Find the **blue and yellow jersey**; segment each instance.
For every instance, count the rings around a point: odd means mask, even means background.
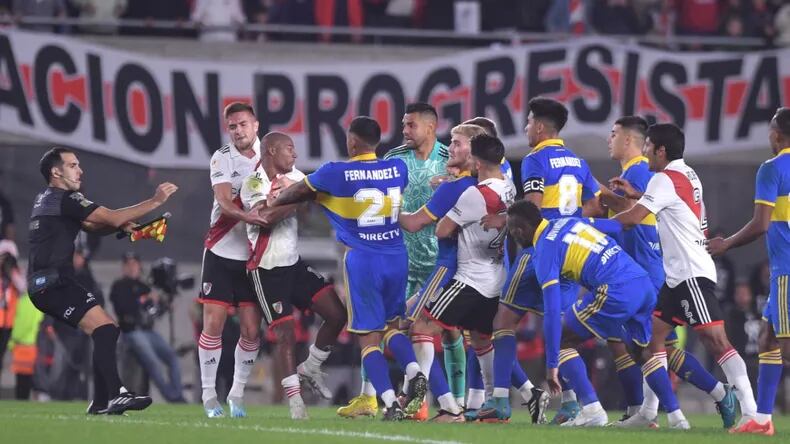
[[[328,217],[336,232],[337,240],[351,248],[381,254],[407,254],[398,220],[403,192],[408,183],[408,173],[405,163],[399,159],[380,160],[372,153],[355,156],[346,162],[329,162],[305,178],[306,185],[317,193],[316,202],[323,206]]]
[[[422,209],[435,221],[437,221],[448,213],[456,203],[463,192],[468,188],[477,184],[477,179],[466,172],[454,179],[443,183],[439,186]],[[438,240],[438,253],[436,261],[436,266],[443,266],[454,269],[457,265],[457,239],[446,238]]]
[[[652,281],[660,287],[664,282],[665,278],[660,245],[656,224],[656,217],[651,213],[632,229],[612,236],[639,265],[647,271]],[[648,158],[639,156],[632,159],[623,166],[623,170],[620,177],[627,179],[638,192],[644,193],[653,174],[649,169]],[[613,217],[615,213],[609,210],[609,218]],[[622,196],[622,191],[618,190],[617,194]]]
[[[507,178],[512,182],[514,179],[513,180],[513,175],[512,168],[508,160],[504,157],[503,156],[501,163],[500,169],[503,175]]]
[[[582,203],[593,198],[600,193],[599,185],[592,175],[586,162],[578,157],[571,151],[565,147],[562,139],[548,139],[537,145],[522,161],[521,172],[524,193],[539,192],[543,194],[542,209],[543,216],[548,219],[554,219],[562,217],[580,217],[582,213]]]
[[[589,289],[595,289],[602,285],[625,283],[635,278],[648,275],[646,271],[624,252],[614,239],[597,230],[583,219],[577,218],[562,218],[551,221],[543,220],[534,235],[534,257],[537,279],[543,289],[558,283],[562,277],[579,283]]]
[[[772,276],[786,275],[790,273],[790,146],[782,150],[773,158],[763,163],[758,171],[756,181],[755,203],[773,207],[771,219],[766,238],[767,247]]]

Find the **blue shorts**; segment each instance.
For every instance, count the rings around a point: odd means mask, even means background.
[[[534,248],[530,247],[520,250],[517,254],[508,272],[500,298],[499,303],[506,306],[515,312],[522,315],[531,312],[542,315],[544,310],[542,290],[537,280],[534,270],[534,264],[530,261]],[[560,307],[563,311],[569,308],[578,298],[578,284],[564,279],[560,281],[562,302]]]
[[[780,275],[776,276],[771,276],[770,291],[768,301],[763,312],[763,318],[771,324],[777,338],[790,338],[790,300],[788,294],[790,275]]]
[[[347,251],[344,256],[344,274],[347,297],[348,326],[347,330],[352,333],[366,333],[385,330],[387,323],[403,317],[405,313],[405,290],[408,272],[408,255],[394,255],[371,253],[352,249]]]
[[[674,328],[667,336],[664,341],[665,346],[675,346],[679,341],[677,333]],[[619,340],[614,338],[608,338],[609,341],[614,342],[623,342],[628,343],[633,342],[629,332],[624,328],[622,330],[622,334]],[[655,294],[657,295],[663,285],[664,281],[663,279],[659,281],[655,279],[653,275],[651,275],[650,278],[653,283],[655,290]]]
[[[410,321],[414,322],[425,306],[430,297],[441,291],[446,284],[450,281],[455,274],[457,267],[448,267],[441,265],[437,265],[422,286],[419,292],[409,298],[407,302],[406,316]]]
[[[594,337],[604,340],[616,340],[621,338],[625,335],[633,342],[642,347],[646,346],[650,340],[652,329],[652,316],[656,301],[655,290],[648,277],[644,276],[622,284],[600,286],[595,293],[588,293],[579,301],[566,311],[564,318],[567,326],[582,338],[586,339]]]

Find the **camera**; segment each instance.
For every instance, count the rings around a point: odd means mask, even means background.
[[[171,297],[177,295],[179,290],[187,290],[193,288],[195,283],[195,276],[187,275],[178,275],[177,270],[177,264],[175,260],[167,257],[163,257],[156,260],[151,264],[150,277],[151,284],[155,287],[159,288],[162,292]]]

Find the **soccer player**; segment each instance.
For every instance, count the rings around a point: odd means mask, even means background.
[[[256,207],[269,223],[262,226],[247,224],[247,233],[252,253],[246,267],[267,323],[277,338],[275,354],[283,375],[287,375],[281,382],[288,399],[292,419],[307,419],[307,412],[301,395],[300,380],[304,381],[323,398],[331,400],[332,394],[323,381],[321,365],[329,356],[331,349],[346,322],[345,310],[333,287],[319,274],[300,259],[297,246],[298,231],[295,205],[267,208],[267,201],[274,198],[282,187],[303,180],[305,175],[294,167],[296,156],[293,140],[283,133],[270,132],[261,139],[261,161],[254,173],[245,179],[240,194],[246,211]],[[315,343],[310,346],[308,358],[297,367],[294,359],[295,337],[293,312],[294,306],[302,310],[309,310],[320,315],[324,321],[317,333]]]
[[[75,239],[81,229],[102,234],[109,234],[121,229],[128,231],[135,227],[132,221],[149,213],[164,204],[177,189],[172,183],[164,183],[158,186],[152,198],[122,209],[112,210],[88,200],[80,191],[83,172],[75,152],[65,148],[57,147],[46,152],[39,162],[39,169],[48,187],[35,198],[31,214],[29,238],[28,290],[31,302],[41,311],[73,327],[78,328],[93,339],[94,397],[88,408],[87,414],[121,414],[128,410],[143,410],[152,403],[149,396],[138,396],[126,390],[122,385],[118,372],[116,358],[116,346],[120,329],[98,303],[95,297],[75,280],[73,261]]]
[[[653,174],[649,168],[648,159],[642,155],[648,123],[639,116],[626,116],[620,118],[614,123],[608,140],[609,156],[620,163],[622,170],[620,177],[628,181],[638,192],[644,192]],[[736,418],[736,399],[731,387],[724,385],[709,373],[692,354],[674,346],[677,342],[677,334],[672,330],[665,343],[668,351],[670,369],[678,375],[711,395],[717,405],[717,409],[722,416],[725,428],[732,427]],[[623,248],[649,275],[657,295],[665,281],[665,277],[655,216],[651,214],[631,230],[613,236]],[[648,403],[657,407],[658,398],[646,385],[643,391],[642,372],[630,355],[623,340],[618,338],[608,338],[607,342],[615,361],[618,377],[623,387],[627,404],[627,409],[622,421],[638,412],[644,400],[643,393],[647,391]],[[622,197],[622,191],[615,193],[602,186],[601,202],[610,204],[609,217],[617,213],[610,208],[617,208],[619,213],[634,205],[635,201]]]
[[[709,353],[716,358],[740,402],[742,416],[740,425],[756,417],[756,406],[744,361],[730,343],[725,332],[720,308],[714,292],[717,271],[706,249],[707,220],[704,206],[702,184],[695,171],[683,161],[685,138],[681,129],[672,124],[656,124],[648,128],[643,152],[648,159],[650,170],[656,173],[650,180],[644,193],[637,191],[627,179],[615,178],[610,182],[615,190],[621,190],[626,198],[639,200],[635,206],[613,217],[627,229],[635,227],[651,214],[656,216],[666,280],[659,293],[653,325],[653,334],[649,347],[652,356],[664,362],[666,354],[664,339],[676,325],[687,324],[697,332]],[[657,415],[657,404],[643,403],[639,413],[622,422],[626,426],[642,427],[650,424]]]
[[[495,122],[486,117],[478,116],[463,122],[464,125],[476,125],[483,128],[487,134],[494,137],[498,137],[498,131]],[[514,181],[512,169],[507,157],[503,157],[501,167],[503,174],[512,181]]]
[[[245,103],[235,102],[225,107],[223,115],[232,141],[213,153],[210,163],[210,176],[214,197],[209,230],[205,239],[199,300],[203,305],[203,329],[198,341],[203,407],[208,418],[224,417],[224,411],[217,398],[216,387],[216,376],[222,350],[221,333],[226,319],[228,306],[238,306],[241,334],[235,349],[234,380],[227,399],[232,417],[244,417],[246,412],[243,406],[244,388],[259,350],[261,314],[257,298],[246,274],[246,265],[249,255],[245,224],[266,224],[257,209],[253,211],[244,211],[239,195],[243,180],[253,172],[260,158],[260,142],[257,137],[258,123],[252,107]]]
[[[767,232],[766,241],[771,271],[771,282],[769,298],[762,315],[767,322],[763,324],[760,343],[757,412],[756,416],[732,430],[737,433],[752,433],[773,436],[772,413],[778,386],[782,378],[783,363],[781,359],[790,360],[790,308],[788,296],[790,269],[790,108],[782,107],[777,110],[770,123],[769,141],[775,157],[763,163],[757,172],[754,211],[752,219],[735,234],[725,239],[715,238],[710,241],[708,248],[712,255],[720,255],[726,251],[752,242]]]
[[[513,201],[516,193],[512,183],[501,173],[501,160],[504,155],[504,147],[498,138],[482,134],[471,138],[471,150],[474,167],[472,174],[477,174],[477,185],[466,188],[450,211],[438,222],[436,231],[438,239],[446,239],[458,235],[458,256],[456,273],[440,292],[432,294],[423,312],[430,322],[414,324],[413,330],[415,335],[431,336],[442,329],[462,328],[471,332],[471,341],[480,360],[484,381],[493,382],[493,357],[490,338],[493,318],[496,312],[497,298],[504,278],[503,253],[504,230],[487,230],[478,223],[485,214],[504,212]],[[431,386],[442,407],[436,421],[449,422],[462,422],[461,410],[447,387],[442,372],[434,372],[435,376]]]
[[[525,129],[529,144],[533,149],[522,161],[521,170],[524,198],[539,207],[544,217],[549,220],[561,217],[577,217],[598,215],[600,189],[586,162],[566,147],[559,133],[567,122],[569,110],[561,103],[550,98],[537,97],[530,100],[528,119]],[[551,424],[560,424],[576,417],[581,410],[573,390],[563,390],[561,407]],[[484,217],[484,227],[501,228],[505,226],[506,217],[497,215]],[[562,285],[563,290],[574,296],[579,292],[579,286],[564,281]],[[509,315],[509,309],[503,307],[501,316]],[[572,357],[572,359],[584,364],[580,357]],[[518,264],[512,263],[511,268]]]
[[[539,209],[532,202],[520,201],[508,209],[508,232],[523,247],[534,246],[533,260],[538,283],[543,290],[544,308],[544,336],[546,351],[547,380],[552,393],[559,393],[562,389],[559,380],[559,367],[563,367],[563,376],[580,398],[583,405],[581,413],[573,420],[564,422],[562,426],[604,426],[608,419],[587,376],[583,362],[575,358],[579,354],[572,348],[591,338],[603,339],[620,336],[623,329],[635,344],[645,346],[650,339],[650,319],[655,303],[655,296],[646,271],[637,265],[614,240],[597,230],[580,218],[562,218],[549,221],[543,218]],[[644,366],[647,381],[659,394],[669,414],[670,426],[674,428],[689,428],[688,423],[679,408],[665,369],[657,358],[651,358]],[[562,314],[561,276],[579,283],[586,288],[594,289]]]
[[[387,407],[384,420],[397,421],[404,419],[406,414],[414,414],[421,405],[427,389],[427,380],[421,372],[408,338],[398,330],[398,322],[405,314],[405,290],[408,271],[408,259],[398,219],[402,194],[408,183],[408,174],[405,163],[399,159],[378,160],[375,153],[382,132],[377,122],[368,117],[356,117],[352,121],[347,134],[347,148],[350,161],[327,163],[301,181],[284,189],[270,205],[274,207],[315,199],[324,209],[337,234],[338,241],[345,245],[344,265],[348,318],[348,331],[358,335],[362,349],[362,360],[373,385]],[[383,338],[409,379],[409,388],[404,407],[400,406],[389,379],[388,368],[380,346]]]

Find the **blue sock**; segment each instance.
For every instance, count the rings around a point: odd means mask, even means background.
[[[702,366],[695,356],[680,349],[673,349],[669,357],[668,364],[669,368],[679,377],[707,393],[711,392],[720,382]]]
[[[369,346],[362,351],[362,362],[368,376],[379,395],[383,394],[388,390],[393,390],[389,376],[389,371],[387,363],[379,347]]]
[[[588,377],[586,366],[576,350],[572,349],[561,349],[559,355],[560,371],[560,375],[575,393],[582,405],[587,405],[598,401],[597,395]]]
[[[516,350],[516,345],[515,334],[513,330],[498,330],[493,333],[494,359],[494,387],[497,388],[509,389],[511,382],[511,375],[514,370],[514,366]]]
[[[463,336],[459,336],[455,342],[451,343],[442,343],[443,351],[443,358],[450,389],[454,398],[464,398],[466,389],[466,378],[467,358],[464,346],[464,340]]]
[[[429,387],[435,398],[451,392],[444,372],[437,358],[435,357],[432,364],[429,379]]]
[[[528,376],[521,366],[518,360],[514,359],[512,367],[511,376],[511,384],[514,388],[519,389],[527,382],[529,381]]]
[[[480,365],[473,348],[469,346],[466,351],[467,361],[467,368],[468,388],[473,389],[484,390],[484,385]]]
[[[405,371],[407,365],[413,362],[416,363],[416,357],[411,343],[403,332],[396,330],[390,330],[385,334],[384,341],[401,367],[401,369]]]
[[[780,349],[777,349],[759,354],[759,367],[757,405],[757,412],[763,414],[772,414],[774,404],[778,387],[781,380],[783,368],[782,357]]]
[[[642,366],[642,370],[645,380],[651,389],[654,391],[667,413],[673,412],[679,408],[679,403],[672,389],[672,385],[668,373],[664,367],[661,360],[654,356],[650,359]]]
[[[642,404],[644,397],[642,383],[643,379],[641,369],[629,354],[625,354],[615,358],[616,371],[624,392],[624,396],[628,407],[633,406],[638,406]]]

